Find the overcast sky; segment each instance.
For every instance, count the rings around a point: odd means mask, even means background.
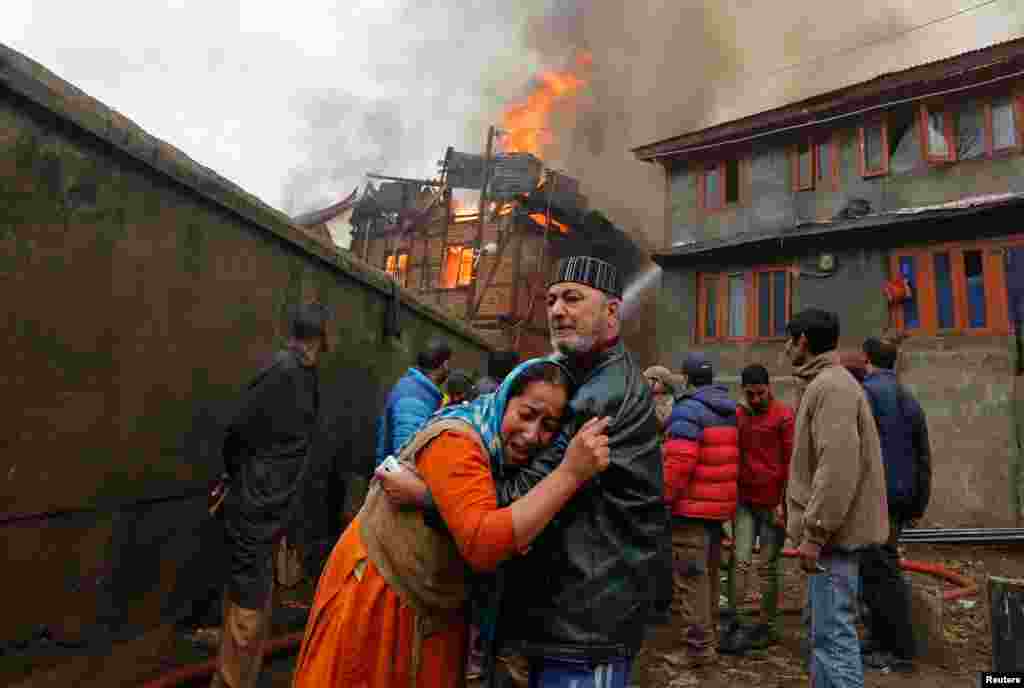
[[[435,164],[449,144],[469,153],[482,151],[487,124],[500,124],[502,107],[525,95],[538,69],[564,67],[574,48],[592,52],[595,62],[578,126],[587,136],[562,135],[569,152],[550,162],[580,177],[589,196],[626,230],[661,240],[660,170],[632,159],[630,147],[777,106],[858,81],[1023,34],[1024,11],[1019,0],[818,0],[615,1],[607,0],[298,0],[284,3],[243,0],[1,0],[0,39],[274,207],[293,215],[333,203],[364,183],[367,171],[425,178],[437,172]]]
[[[36,60],[60,76],[270,204],[293,215],[337,200],[351,191],[368,171],[429,177],[448,144],[479,152],[488,118],[499,112],[502,100],[524,87],[538,59],[521,45],[523,18],[551,3],[545,1],[460,3],[457,13],[431,0],[301,0],[279,3],[250,0],[102,0],[80,3],[63,0],[3,0],[0,41]]]

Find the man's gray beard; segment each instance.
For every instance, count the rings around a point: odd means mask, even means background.
[[[569,341],[564,340],[558,341],[553,337],[550,339],[553,348],[560,353],[564,355],[579,355],[588,353],[596,348],[597,342],[597,337],[585,337],[577,335]]]

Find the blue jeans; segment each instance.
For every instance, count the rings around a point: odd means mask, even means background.
[[[864,688],[863,667],[856,627],[856,603],[859,593],[859,559],[856,553],[833,552],[821,555],[820,564],[827,572],[809,576],[808,597],[803,616],[808,629],[808,662],[811,688]]]
[[[627,688],[632,662],[631,658],[616,659],[602,664],[597,664],[584,660],[545,658],[531,662],[529,681],[529,688]]]

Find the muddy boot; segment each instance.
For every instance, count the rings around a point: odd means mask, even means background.
[[[735,639],[737,635],[743,627],[740,617],[735,609],[723,609],[721,612],[721,621],[719,629],[719,638],[718,649],[721,654],[734,654]]]
[[[779,642],[778,634],[772,626],[768,624],[756,624],[742,629],[734,637],[734,648],[737,654],[743,654],[752,649],[764,649]]]

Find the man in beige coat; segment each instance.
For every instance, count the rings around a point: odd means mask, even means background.
[[[794,366],[798,385],[798,404],[787,494],[787,533],[797,545],[801,568],[809,575],[805,619],[808,624],[809,664],[812,688],[863,688],[863,667],[855,624],[859,585],[858,550],[886,542],[889,533],[885,478],[878,434],[870,405],[856,379],[840,364],[838,354],[839,321],[835,314],[810,308],[795,315],[787,327],[786,353]]]

